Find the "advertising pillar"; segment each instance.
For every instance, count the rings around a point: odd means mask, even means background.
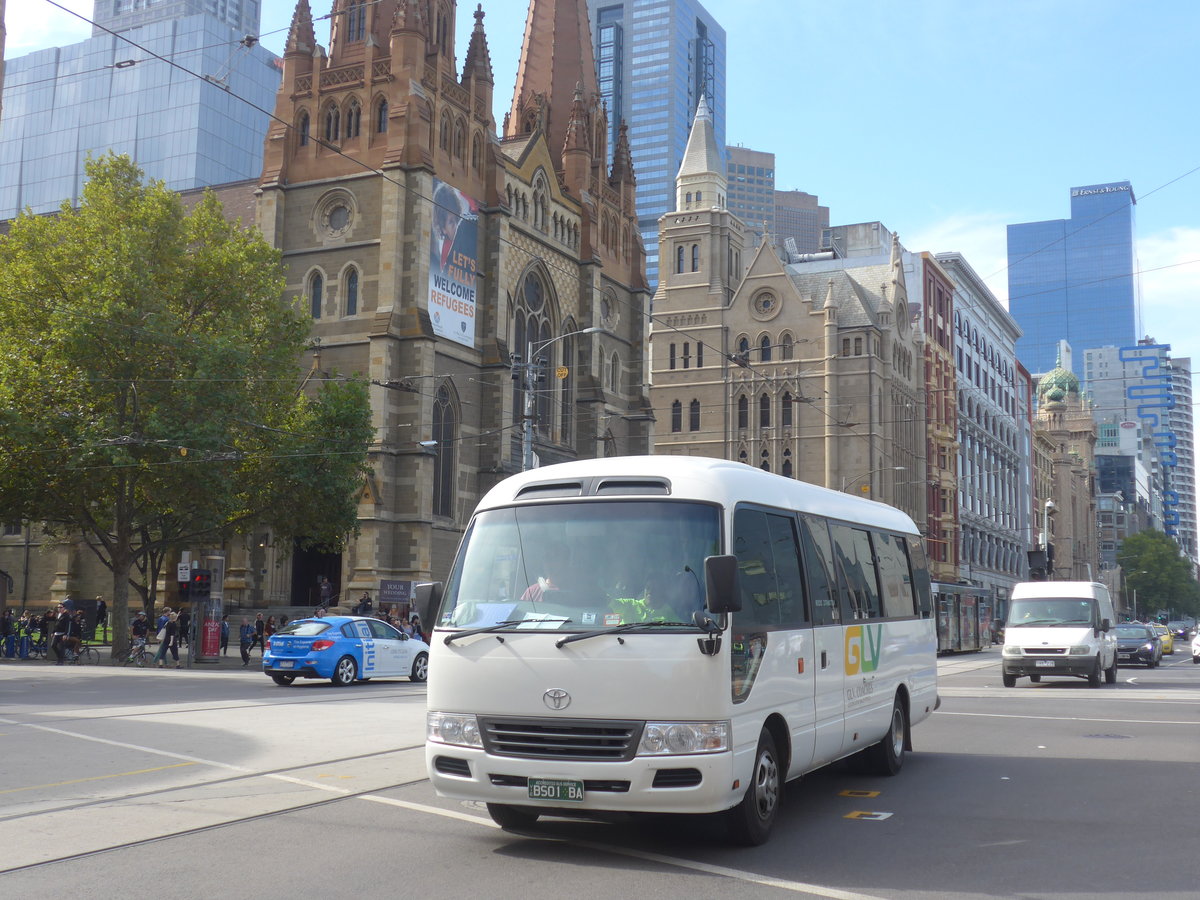
[[[223,590],[225,561],[223,557],[206,557],[204,563],[208,569],[193,571],[192,583],[195,588],[198,574],[203,573],[205,577],[200,596],[193,595],[193,619],[197,632],[196,646],[198,651],[195,658],[198,663],[216,663],[220,653],[220,632],[223,613]]]

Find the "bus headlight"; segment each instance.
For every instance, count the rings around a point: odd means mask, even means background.
[[[427,715],[427,740],[452,745],[470,747],[482,747],[482,741],[476,716],[472,714],[454,714],[429,711]]]
[[[1002,649],[1002,656],[1022,656],[1023,652],[1021,647],[1016,645],[1005,645]]]
[[[1072,645],[1069,650],[1069,655],[1076,656],[1084,656],[1091,655],[1092,649],[1086,645]]]
[[[638,750],[638,756],[657,756],[724,752],[729,750],[729,721],[713,722],[646,722]]]

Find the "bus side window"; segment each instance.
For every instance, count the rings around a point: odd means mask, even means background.
[[[850,617],[857,620],[879,618],[882,614],[878,584],[870,536],[867,531],[838,524],[831,524],[831,530],[836,556],[842,569],[844,606]]]
[[[739,630],[745,625],[796,627],[807,621],[798,546],[793,517],[770,514],[754,509],[740,509],[735,513],[734,532],[734,548],[739,561],[739,582],[742,594],[742,611],[737,615]]]
[[[907,541],[911,566],[913,574],[913,584],[916,597],[918,612],[921,618],[930,618],[933,614],[932,590],[923,547],[919,538],[909,537]]]
[[[811,603],[813,624],[818,626],[836,624],[841,620],[836,580],[833,576],[834,569],[833,554],[826,520],[808,516],[801,516],[801,537],[804,553],[804,568],[807,578],[808,595]]]
[[[911,617],[917,614],[913,586],[913,582],[906,548],[903,537],[877,532],[872,535],[874,541],[883,597],[883,614],[890,618]]]

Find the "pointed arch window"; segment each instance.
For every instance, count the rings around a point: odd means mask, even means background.
[[[309,302],[311,315],[313,319],[319,319],[322,313],[323,299],[323,279],[320,273],[314,273],[310,276],[309,283]]]
[[[790,392],[785,392],[783,396],[781,408],[781,425],[784,427],[791,427],[793,423],[793,399]]]
[[[682,431],[682,403],[678,400],[674,400],[671,406],[671,433],[678,433]]]
[[[681,274],[684,272],[685,250],[684,245],[679,245],[676,250],[676,274]]]
[[[345,316],[356,316],[358,309],[359,285],[359,273],[357,267],[351,267],[348,271],[345,277]]]
[[[782,339],[781,354],[781,359],[785,361],[789,361],[793,359],[794,347],[793,337],[789,334],[785,334]]]
[[[351,42],[361,41],[365,38],[366,0],[353,0],[346,9],[347,40]]]
[[[478,172],[482,169],[483,148],[483,142],[480,134],[476,133],[472,139],[471,162],[471,166],[474,171]]]
[[[308,146],[310,135],[310,118],[307,112],[302,112],[297,127],[299,147]]]
[[[444,384],[437,390],[432,419],[432,438],[436,443],[436,455],[434,461],[433,496],[433,515],[446,518],[454,518],[456,491],[454,481],[456,469],[456,456],[458,415],[450,392]]]
[[[791,457],[792,455],[790,448],[784,451],[784,460],[781,471],[781,474],[789,478],[793,477],[793,466]]]
[[[669,353],[668,368],[672,370],[676,369],[676,344],[672,343],[669,346]]]
[[[691,244],[691,272],[699,272],[700,256],[700,248],[699,244]]]
[[[330,104],[326,109],[324,120],[324,132],[325,140],[329,142],[337,142],[340,138],[340,112],[336,105]]]
[[[700,368],[704,366],[703,357],[704,343],[701,341],[697,341],[696,348],[696,367]]]
[[[614,353],[611,358],[611,379],[612,391],[617,394],[621,393],[622,388],[621,379],[621,364],[619,355]]]
[[[763,450],[760,455],[761,456],[761,460],[759,468],[764,471],[770,472],[770,466],[769,453],[767,450]]]
[[[449,113],[444,111],[440,119],[439,138],[439,145],[440,149],[448,153],[451,151],[452,131],[452,121]]]
[[[737,428],[744,429],[748,427],[748,398],[744,395],[739,395],[737,402]]]
[[[767,428],[771,426],[771,403],[769,395],[764,392],[760,397],[760,427]]]
[[[700,431],[701,419],[701,406],[698,399],[694,399],[690,402],[689,409],[689,431],[696,432]]]
[[[455,157],[461,160],[465,160],[466,156],[466,126],[464,120],[459,119],[455,124],[453,153]]]
[[[358,137],[360,133],[361,123],[361,107],[357,99],[352,98],[348,104],[346,112],[345,137],[350,138]]]
[[[384,98],[380,98],[376,103],[375,112],[375,129],[377,134],[383,134],[387,132],[388,119],[389,113],[388,101]]]
[[[764,362],[769,362],[772,358],[772,346],[770,337],[767,335],[763,335],[760,340],[760,359]]]

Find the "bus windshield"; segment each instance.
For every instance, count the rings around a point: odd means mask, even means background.
[[[488,510],[477,515],[471,524],[447,584],[438,622],[440,627],[575,631],[646,622],[691,623],[693,612],[704,607],[704,558],[721,552],[719,507],[691,501],[605,501],[559,503]]]

